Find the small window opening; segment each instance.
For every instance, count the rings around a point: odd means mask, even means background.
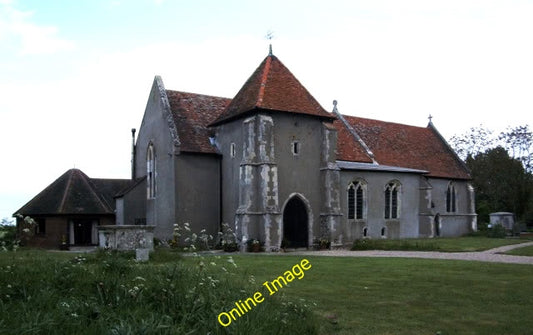
[[[147,165],[146,163],[147,171],[147,199],[151,199],[155,198],[156,194],[156,165],[155,152],[153,144],[149,144],[147,152]]]
[[[299,155],[300,151],[300,143],[297,141],[293,141],[292,144],[292,151],[293,155]]]
[[[384,227],[382,227],[381,232],[381,237],[384,238],[386,237],[386,228]]]
[[[233,159],[234,158],[236,154],[236,150],[235,143],[231,143],[230,148],[230,155]]]
[[[369,228],[365,227],[363,229],[363,237],[367,237],[368,235],[368,229]]]

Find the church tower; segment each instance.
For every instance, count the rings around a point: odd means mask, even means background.
[[[246,82],[222,114],[210,125],[215,129],[218,147],[224,157],[222,161],[222,177],[226,185],[222,192],[224,220],[233,222],[238,236],[245,242],[253,238],[263,242],[267,250],[275,250],[281,247],[295,248],[312,246],[315,240],[326,240],[334,244],[342,242],[342,232],[340,228],[339,171],[336,165],[336,129],[332,126],[335,116],[323,109],[320,105],[278,58],[270,53]],[[228,185],[231,180],[236,181]]]

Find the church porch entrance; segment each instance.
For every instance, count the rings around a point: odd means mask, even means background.
[[[283,243],[285,248],[308,248],[309,226],[309,217],[307,207],[300,197],[294,195],[286,204],[283,213]]]
[[[69,237],[70,245],[85,246],[94,245],[98,245],[98,237],[97,232],[98,220],[81,218],[75,218],[70,220],[69,221]]]

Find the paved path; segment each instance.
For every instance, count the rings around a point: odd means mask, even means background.
[[[390,257],[413,258],[443,259],[458,260],[466,260],[488,262],[510,263],[521,264],[533,264],[533,257],[527,256],[518,256],[499,254],[513,249],[533,245],[533,242],[527,242],[518,244],[505,246],[479,252],[426,252],[404,251],[381,251],[379,250],[369,251],[331,250],[317,251],[299,251],[289,253],[294,254],[320,256],[362,257]]]

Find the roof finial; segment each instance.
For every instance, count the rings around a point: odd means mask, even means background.
[[[433,116],[430,114],[429,113],[428,120],[429,118],[429,123],[432,124],[432,120]]]
[[[269,48],[269,56],[273,56],[272,48],[272,44],[271,42],[274,36],[274,35],[273,31],[269,30],[268,32],[267,30],[267,33],[265,37],[270,41]]]

